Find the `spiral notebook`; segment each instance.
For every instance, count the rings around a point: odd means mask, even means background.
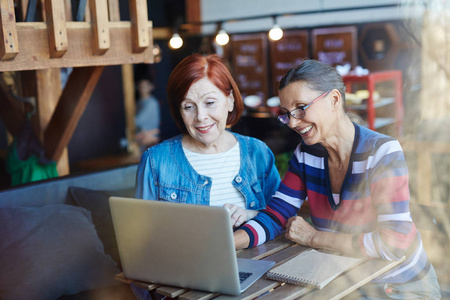
[[[296,285],[300,285],[313,287],[317,289],[321,289],[338,276],[356,265],[364,260],[363,259],[343,256],[320,252],[313,249],[308,251],[303,252],[282,264],[274,268],[267,272],[266,277],[269,279]]]

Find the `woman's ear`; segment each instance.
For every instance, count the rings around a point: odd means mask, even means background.
[[[341,94],[337,89],[333,89],[330,93],[331,94],[331,98],[333,109],[333,110],[337,110],[341,108],[343,104],[342,103],[343,99]]]
[[[227,98],[228,104],[227,102],[228,106],[228,111],[231,112],[233,111],[234,107],[234,100],[235,102],[233,92],[231,91],[229,96]]]

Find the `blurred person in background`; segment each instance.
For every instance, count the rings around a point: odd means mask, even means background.
[[[137,89],[138,95],[137,100],[135,122],[137,135],[136,136],[136,141],[143,152],[147,148],[156,144],[160,141],[159,135],[160,131],[160,106],[158,100],[153,96],[152,92],[154,89],[154,83],[148,78],[140,78],[137,83]]]

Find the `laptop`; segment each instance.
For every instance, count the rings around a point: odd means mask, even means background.
[[[210,292],[216,292],[233,295],[238,295],[266,273],[276,263],[272,261],[267,261],[237,258],[234,244],[230,213],[226,208],[135,199],[119,197],[110,197],[109,201],[123,272],[126,277],[134,280],[161,284]]]

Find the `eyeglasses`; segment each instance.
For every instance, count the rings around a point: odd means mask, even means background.
[[[278,120],[282,123],[284,124],[288,124],[290,119],[290,115],[296,119],[302,119],[306,114],[305,110],[311,106],[313,104],[330,93],[332,91],[330,90],[321,95],[315,99],[309,104],[305,106],[294,109],[293,110],[282,115],[278,116]]]

